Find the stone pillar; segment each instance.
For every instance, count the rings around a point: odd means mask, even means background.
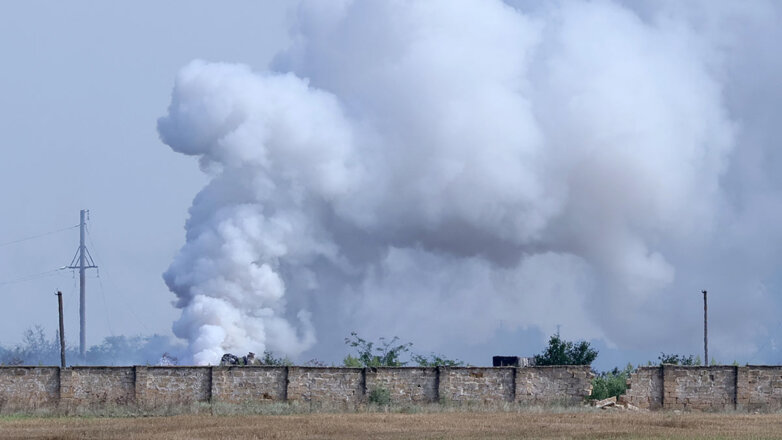
[[[140,408],[144,408],[149,407],[151,403],[148,400],[147,392],[148,386],[148,368],[145,366],[134,366],[134,396],[136,405]]]
[[[74,376],[73,378],[74,373],[72,368],[59,368],[59,396],[58,407],[63,411],[67,413],[71,412],[75,406],[74,397]]]
[[[662,409],[666,409],[666,400],[671,401],[670,399],[665,399],[670,396],[667,395],[669,386],[672,388],[675,386],[672,384],[667,384],[667,382],[670,378],[670,375],[666,375],[666,365],[662,363],[661,367],[661,385],[662,393],[660,403]]]
[[[436,393],[438,402],[442,403],[451,396],[449,392],[450,382],[449,367],[438,366],[437,369],[437,393]]]
[[[745,366],[743,367],[735,366],[736,382],[736,390],[735,399],[736,409],[743,409],[747,408],[750,402],[749,368]]]
[[[220,392],[226,382],[225,379],[226,371],[225,373],[226,367],[219,367],[212,366],[210,369],[210,403],[213,403],[221,401],[221,397]]]

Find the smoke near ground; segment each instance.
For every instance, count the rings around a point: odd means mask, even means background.
[[[271,351],[297,358],[343,348],[341,339],[353,329],[370,336],[397,335],[426,349],[479,346],[503,329],[536,329],[546,335],[563,323],[568,337],[602,340],[611,347],[646,350],[698,350],[700,288],[712,290],[713,352],[722,357],[751,356],[768,346],[778,304],[773,262],[779,261],[780,182],[775,172],[781,159],[775,149],[782,63],[772,44],[780,38],[780,9],[772,3],[682,2],[370,1],[306,1],[297,9],[290,45],[265,72],[254,72],[244,65],[193,61],[177,77],[169,111],[157,124],[162,140],[176,152],[197,157],[212,181],[195,197],[186,226],[186,242],[163,277],[183,314],[173,326],[198,364],[216,363],[224,352]]]

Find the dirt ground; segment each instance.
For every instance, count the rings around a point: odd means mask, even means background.
[[[723,439],[749,439],[782,438],[782,414],[694,414],[603,412],[543,413],[488,413],[454,412],[421,414],[377,413],[235,416],[190,415],[169,417],[97,418],[56,417],[48,418],[0,418],[0,439],[187,439],[368,439],[560,439],[564,438],[587,439],[660,439],[665,438],[688,439],[718,438]]]

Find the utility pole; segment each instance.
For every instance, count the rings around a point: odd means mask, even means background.
[[[86,361],[86,303],[85,299],[86,293],[86,280],[85,275],[86,269],[97,268],[85,244],[86,223],[84,218],[88,216],[89,210],[80,210],[80,245],[71,263],[67,268],[74,269],[79,269],[80,289],[80,355],[82,362]]]
[[[64,327],[63,307],[62,292],[57,290],[56,296],[58,297],[59,323],[59,332],[60,348],[61,368],[65,368],[66,366],[65,350]]]
[[[703,295],[704,307],[704,353],[705,357],[704,361],[704,365],[707,366],[709,365],[708,348],[708,327],[707,322],[708,324],[707,317],[707,290],[702,290]]]

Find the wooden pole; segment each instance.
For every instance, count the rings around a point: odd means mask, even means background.
[[[62,292],[57,291],[56,295],[58,296],[59,322],[59,331],[60,349],[61,367],[64,368],[66,367],[65,349],[64,328],[63,305],[62,296]]]

